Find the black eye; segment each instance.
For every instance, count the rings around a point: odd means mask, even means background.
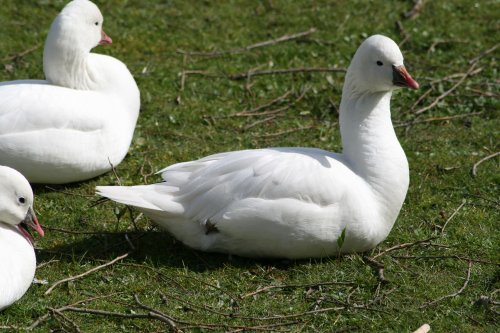
[[[379,66],[383,66],[383,62],[382,61],[378,61],[375,63]]]
[[[19,197],[18,200],[20,204],[25,204],[26,200],[24,197]]]
[[[99,22],[95,22],[95,25],[98,26],[99,24]]]

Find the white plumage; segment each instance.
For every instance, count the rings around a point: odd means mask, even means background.
[[[403,57],[397,45],[387,37],[378,35],[368,38],[358,49],[347,72],[340,109],[340,124],[344,153],[338,154],[312,148],[274,148],[238,151],[212,155],[199,160],[171,165],[160,172],[165,182],[151,185],[124,187],[101,186],[97,188],[98,194],[119,202],[136,207],[188,246],[205,251],[224,252],[253,257],[275,257],[298,258],[328,256],[340,252],[364,251],[372,248],[385,239],[393,226],[406,195],[409,179],[407,160],[393,129],[390,116],[390,100],[392,92],[397,86],[419,87],[403,67]],[[344,229],[346,234],[343,242],[337,242]]]
[[[133,77],[124,64],[113,57],[91,53],[90,50],[99,44],[110,44],[111,40],[102,30],[103,18],[98,8],[89,0],[74,0],[65,7],[52,23],[45,45],[44,54],[44,69],[46,80],[21,80],[0,83],[0,164],[9,165],[24,174],[32,183],[66,183],[88,179],[110,170],[112,165],[118,165],[126,154],[131,142],[140,107],[139,91]]]
[[[37,220],[33,210],[33,194],[30,186],[27,180],[17,171],[8,167],[0,166],[0,310],[4,309],[21,298],[25,293],[31,284],[33,280],[36,267],[36,260],[31,237],[25,228],[29,226],[33,228],[43,237],[43,231]]]

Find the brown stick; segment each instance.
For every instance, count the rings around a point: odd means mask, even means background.
[[[47,295],[51,293],[54,288],[63,283],[75,280],[86,276],[96,271],[112,265],[118,261],[119,261],[125,258],[130,254],[126,253],[102,265],[93,268],[85,272],[75,276],[71,276],[69,277],[56,282],[43,294]]]
[[[461,78],[458,82],[454,84],[451,88],[436,98],[432,103],[427,106],[420,109],[414,112],[417,115],[422,113],[434,107],[442,100],[456,89],[457,89],[459,85],[461,85],[468,76],[470,76],[474,69],[475,69],[476,63],[473,63],[473,64],[468,70]]]
[[[370,257],[370,258],[374,260],[379,257],[393,251],[401,249],[410,247],[415,245],[428,243],[432,240],[436,239],[438,237],[431,237],[429,238],[424,240],[420,240],[410,243],[405,243],[396,245],[385,250],[374,256]]]
[[[245,47],[222,51],[204,52],[188,52],[181,50],[177,50],[178,53],[185,55],[191,56],[212,57],[216,57],[226,55],[231,55],[240,54],[257,48],[275,45],[279,43],[285,42],[304,37],[309,35],[317,31],[316,28],[310,28],[309,30],[302,32],[290,34],[287,34],[277,38],[269,40],[256,43]]]
[[[408,19],[411,19],[416,18],[423,8],[424,4],[424,1],[422,0],[415,0],[414,3],[414,4],[411,10],[405,13],[404,12],[404,17]]]
[[[352,285],[356,284],[354,282],[346,281],[334,282],[336,281],[330,281],[328,282],[321,282],[309,284],[300,284],[278,285],[274,285],[263,287],[258,289],[253,292],[241,296],[242,299],[245,298],[256,295],[263,292],[273,289],[296,288],[307,288],[323,286],[332,285]]]
[[[291,129],[283,131],[272,133],[265,134],[257,136],[259,138],[270,138],[288,134],[299,131],[311,129],[316,127],[316,125],[308,125],[310,126],[305,126]]]
[[[477,169],[480,164],[486,161],[499,155],[500,155],[500,151],[498,152],[496,152],[483,158],[474,164],[471,171],[473,177],[476,177],[477,173]]]
[[[479,60],[486,55],[496,50],[500,45],[500,43],[497,44],[483,52],[478,56],[470,60],[469,63],[470,64],[476,63]]]
[[[13,61],[17,59],[21,58],[26,55],[38,49],[42,45],[37,45],[35,46],[30,48],[19,53],[9,56],[6,57],[2,59],[2,62]]]
[[[437,117],[433,117],[420,120],[415,119],[415,120],[400,124],[398,124],[394,125],[395,128],[409,126],[417,124],[430,122],[437,121],[445,121],[450,120],[467,117],[471,116],[475,116],[483,114],[482,110],[479,112],[475,112],[451,116]]]
[[[287,98],[289,95],[293,93],[293,90],[289,90],[284,94],[266,103],[249,110],[246,110],[232,114],[231,116],[247,116],[255,113],[261,110],[271,106]]]
[[[156,315],[160,316],[165,319],[164,322],[166,322],[174,332],[182,332],[177,326],[175,323],[175,320],[171,317],[158,310],[152,308],[140,302],[139,298],[137,294],[134,294],[134,299],[139,306],[153,314],[158,314]]]
[[[463,199],[461,204],[458,207],[446,221],[442,228],[441,233],[442,234],[443,234],[447,225],[451,220],[458,212],[466,203],[466,199]]]
[[[472,261],[468,261],[468,267],[466,279],[464,282],[463,286],[456,292],[448,295],[443,296],[433,301],[429,302],[426,303],[419,307],[420,309],[433,305],[446,299],[454,297],[460,294],[464,291],[468,284],[470,280],[471,271],[472,267]]]
[[[368,263],[368,264],[377,269],[377,276],[379,280],[380,283],[385,284],[391,282],[385,278],[384,273],[384,268],[385,268],[383,264],[377,261],[373,258],[372,257],[364,256],[363,259],[365,259]]]
[[[281,74],[300,73],[326,72],[346,72],[346,69],[342,68],[334,67],[307,67],[303,68],[289,68],[283,69],[265,70],[261,70],[250,72],[245,72],[234,74],[228,75],[228,79],[233,80],[239,80],[248,79],[249,77],[267,75]]]

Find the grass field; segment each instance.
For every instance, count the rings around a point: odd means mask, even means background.
[[[34,185],[36,211],[47,236],[37,240],[38,280],[20,302],[0,313],[0,330],[15,330],[31,327],[38,332],[168,332],[174,324],[185,332],[225,331],[358,332],[411,332],[427,322],[434,332],[496,332],[500,330],[499,303],[499,157],[493,157],[477,165],[475,177],[471,172],[476,162],[499,151],[499,85],[498,72],[500,4],[497,0],[426,1],[416,16],[404,17],[412,9],[413,1],[290,1],[280,0],[252,1],[110,0],[97,2],[105,18],[104,29],[114,40],[113,46],[94,49],[120,59],[128,65],[141,90],[141,112],[129,154],[116,171],[86,182],[64,186]],[[222,151],[273,146],[312,146],[335,151],[341,151],[337,114],[344,75],[342,71],[309,72],[306,68],[345,68],[362,39],[374,33],[385,34],[400,43],[408,69],[421,85],[421,90],[397,92],[392,101],[392,117],[410,165],[411,183],[404,207],[388,239],[369,253],[300,261],[250,259],[197,252],[182,245],[134,211],[110,202],[94,206],[96,185],[152,183],[161,180],[154,172],[168,165]],[[0,9],[0,81],[43,77],[42,62],[43,43],[52,20],[67,1],[55,0],[3,0]],[[46,296],[49,286],[63,279],[75,276],[107,263],[111,264],[87,275],[58,285]],[[301,68],[298,72],[249,76],[248,72]],[[236,115],[263,105],[252,117]],[[288,40],[247,47],[284,36]],[[238,81],[233,75],[241,73],[244,78]],[[129,255],[111,263],[114,258]]]

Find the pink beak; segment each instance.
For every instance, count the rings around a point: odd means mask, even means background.
[[[408,87],[413,89],[417,89],[420,87],[419,86],[418,82],[413,79],[404,66],[393,66],[393,83],[397,86],[404,87]]]
[[[108,45],[112,44],[112,40],[102,29],[101,36],[101,41],[100,39],[99,45]]]
[[[33,245],[34,241],[32,237],[28,231],[27,228],[33,228],[42,238],[44,235],[44,231],[39,223],[34,211],[30,206],[25,218],[18,226],[19,229],[26,238],[27,238]]]

